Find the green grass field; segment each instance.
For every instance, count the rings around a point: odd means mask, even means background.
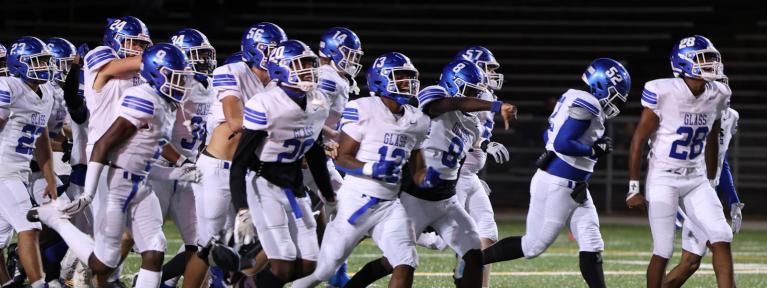
[[[576,243],[569,241],[564,231],[554,244],[541,256],[532,260],[520,259],[493,265],[492,272],[491,287],[586,287],[580,275],[578,264],[578,253]],[[651,254],[651,241],[648,227],[640,226],[617,225],[602,225],[602,233],[605,240],[604,267],[608,287],[643,287],[645,283],[645,269]],[[763,231],[743,231],[736,235],[733,247],[737,282],[739,287],[767,287],[767,234]],[[453,287],[451,273],[455,263],[455,256],[450,250],[438,251],[419,248],[420,264],[416,271],[414,287]],[[380,252],[372,241],[366,240],[358,246],[349,260],[349,271],[354,272],[370,260],[380,257]],[[687,283],[685,287],[715,287],[715,280],[711,264],[710,252],[700,269]],[[523,234],[524,230],[524,223],[520,221],[499,221],[499,230],[501,237]],[[177,251],[180,241],[177,231],[171,222],[167,224],[165,229],[169,244],[168,251]],[[127,281],[138,269],[139,258],[132,254],[128,260],[124,275]],[[376,283],[373,287],[387,287],[388,278]],[[670,262],[674,265],[679,261],[676,257]],[[677,238],[677,247],[681,246]]]

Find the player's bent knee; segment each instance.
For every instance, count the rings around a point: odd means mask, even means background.
[[[142,263],[141,267],[147,270],[154,271],[161,271],[162,265],[164,258],[164,252],[160,251],[153,251],[149,250],[151,251],[146,251],[141,253]]]
[[[713,244],[714,243],[722,242],[731,243],[733,239],[733,234],[731,229],[725,222],[725,225],[718,225],[723,226],[708,232],[709,237],[709,241]]]
[[[523,251],[525,258],[530,259],[534,258],[538,256],[547,250],[549,243],[546,243],[537,239],[534,239],[530,241],[525,241],[523,237],[522,245]]]

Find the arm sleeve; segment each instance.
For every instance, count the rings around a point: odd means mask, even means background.
[[[322,135],[320,135],[315,143],[307,152],[305,157],[311,173],[314,180],[321,193],[325,199],[335,198],[335,193],[332,187],[329,171],[327,167],[327,159],[325,153],[321,147],[320,143],[322,143]]]
[[[658,97],[655,91],[656,91],[655,85],[651,82],[645,83],[645,86],[641,98],[641,105],[652,110],[656,114],[658,114]]]
[[[91,71],[99,69],[113,60],[118,59],[117,55],[115,51],[109,47],[105,46],[100,46],[88,52],[84,58],[84,66],[86,70]]]
[[[11,90],[8,84],[4,79],[0,78],[0,119],[7,120],[10,114],[11,98]]]
[[[79,95],[80,75],[81,77],[80,65],[72,63],[70,71],[67,75],[63,88],[65,104],[70,115],[73,121],[78,124],[83,124],[88,118],[88,111],[84,101],[81,95]]]
[[[266,131],[257,131],[244,129],[234,155],[230,172],[230,180],[231,197],[235,210],[248,208],[246,190],[245,178],[248,168],[258,166],[260,161],[255,153],[256,148],[261,144],[267,135]]]
[[[269,124],[267,111],[260,101],[260,97],[252,97],[246,104],[243,111],[243,125],[246,129],[255,130],[266,130]]]
[[[341,129],[339,129],[348,135],[357,142],[361,142],[362,137],[363,133],[360,121],[359,109],[357,101],[352,101],[348,102],[344,109],[340,123]]]
[[[216,98],[220,101],[225,97],[230,96],[234,96],[238,98],[243,99],[243,94],[237,82],[237,78],[235,76],[231,71],[230,67],[224,66],[218,68],[214,70],[212,77],[212,86],[216,93]]]
[[[569,117],[567,119],[559,130],[553,144],[555,152],[570,156],[588,156],[592,154],[592,150],[590,146],[578,142],[578,140],[588,128],[590,124],[590,120],[579,120]]]
[[[154,115],[154,102],[148,99],[137,96],[133,96],[127,93],[126,96],[122,98],[120,105],[118,108],[118,116],[122,117],[129,121],[130,123],[139,128],[143,126],[143,124],[150,122]]]
[[[723,193],[728,204],[740,203],[740,200],[735,189],[733,180],[730,168],[726,157],[725,157],[722,168],[720,178],[720,182],[719,187],[722,192]]]

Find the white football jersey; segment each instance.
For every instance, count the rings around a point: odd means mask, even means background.
[[[430,119],[418,109],[409,105],[403,105],[404,113],[400,116],[393,114],[378,96],[369,96],[348,102],[344,110],[341,122],[341,130],[350,137],[361,144],[356,155],[356,159],[362,162],[397,161],[404,163],[408,161],[413,150],[421,149],[429,129]],[[347,174],[344,179],[344,185],[349,185],[364,194],[387,200],[397,199],[400,189],[400,183],[389,183],[364,176]]]
[[[424,142],[422,147],[426,165],[435,169],[440,172],[440,178],[444,180],[453,180],[457,179],[460,166],[460,162],[465,156],[468,150],[472,148],[478,144],[481,137],[481,130],[479,120],[475,115],[458,111],[450,111],[442,114],[435,118],[431,119],[431,127],[428,136]],[[424,88],[418,93],[419,103],[419,108],[423,109],[430,102],[447,97],[450,97],[445,89],[439,86],[435,85]]]
[[[246,129],[267,131],[268,135],[263,143],[256,149],[255,153],[262,162],[270,162],[291,163],[301,158],[313,145],[319,136],[329,112],[329,102],[325,94],[317,91],[306,92],[306,109],[304,110],[279,87],[275,86],[250,98],[245,106],[243,123]]]
[[[592,172],[597,159],[590,156],[569,156],[556,152],[554,148],[554,142],[561,128],[569,117],[572,109],[588,112],[591,117],[590,124],[578,142],[588,146],[592,146],[594,142],[602,137],[605,131],[604,121],[607,119],[597,98],[588,92],[580,90],[568,89],[559,99],[552,114],[549,116],[549,126],[544,135],[545,146],[546,150],[555,152],[557,156],[571,166],[584,171]]]
[[[30,162],[33,158],[36,142],[47,126],[54,100],[49,93],[41,93],[42,97],[33,91],[23,80],[13,77],[0,77],[0,110],[5,110],[2,115],[8,115],[4,126],[0,128],[0,162],[4,163],[0,167],[0,178],[17,177],[26,183],[30,170]]]
[[[488,154],[480,149],[472,149],[471,151],[467,152],[465,161],[461,170],[461,174],[465,175],[476,174],[485,166]],[[482,125],[481,130],[481,138],[484,140],[489,140],[492,135],[492,130],[494,126],[494,113],[490,111],[471,112],[479,119],[479,123]],[[485,92],[480,94],[480,99],[488,101],[497,101],[497,97],[490,91]]]
[[[151,166],[160,156],[162,147],[170,141],[172,126],[176,115],[172,104],[159,95],[157,91],[147,83],[127,89],[120,100],[117,110],[118,116],[126,119],[138,128],[137,132],[115,152],[109,156],[112,164],[138,175],[147,175]]]
[[[66,121],[68,113],[64,100],[64,91],[60,86],[52,81],[39,85],[42,92],[48,94],[54,99],[50,118],[49,116],[48,132],[51,139],[56,138],[62,130]]]
[[[117,117],[119,108],[118,110],[117,104],[126,89],[140,84],[143,82],[138,74],[130,75],[125,75],[111,78],[99,91],[93,90],[93,85],[101,68],[105,65],[114,60],[119,59],[116,52],[111,48],[107,46],[98,46],[86,54],[84,58],[83,70],[84,84],[84,94],[87,107],[89,111],[88,144],[88,153],[92,148],[93,144],[101,138]]]
[[[212,87],[216,95],[216,99],[212,103],[207,121],[209,124],[209,128],[214,128],[226,121],[223,110],[223,104],[221,101],[224,97],[231,96],[239,98],[244,106],[247,101],[256,94],[264,91],[267,83],[262,83],[256,75],[245,62],[237,62],[218,67],[214,71],[212,77]],[[214,130],[208,129],[212,132]]]
[[[659,126],[650,138],[650,146],[651,150],[650,159],[654,169],[665,169],[699,167],[704,167],[704,155],[706,138],[710,131],[714,122],[721,117],[723,111],[726,107],[726,103],[732,92],[727,85],[717,82],[709,82],[706,86],[706,90],[698,97],[694,97],[682,78],[666,78],[650,81],[645,84],[641,102],[643,106],[652,110],[659,118]]]
[[[719,145],[718,166],[716,176],[716,182],[718,183],[725,158],[729,149],[729,145],[734,136],[737,132],[739,117],[739,113],[735,110],[731,108],[727,108],[722,112],[719,139]]]
[[[198,148],[205,139],[201,139],[205,136],[206,121],[210,106],[215,96],[213,89],[206,88],[203,84],[195,80],[191,88],[189,95],[177,110],[172,132],[171,143],[178,152],[193,161],[197,158]],[[185,124],[186,120],[190,122],[191,131]]]
[[[349,80],[339,74],[336,69],[329,64],[326,64],[319,67],[318,72],[318,90],[319,90],[327,95],[331,104],[329,116],[325,122],[325,126],[336,129],[340,121],[344,107],[349,100],[350,87]]]

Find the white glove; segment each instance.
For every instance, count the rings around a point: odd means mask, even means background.
[[[709,179],[709,183],[712,188],[716,190],[718,185],[718,181],[715,179]]]
[[[488,196],[491,194],[491,190],[489,186],[485,180],[479,179],[480,182],[485,192]]]
[[[335,202],[329,202],[325,201],[323,206],[326,223],[328,223],[335,218],[335,217],[337,213],[337,201]]]
[[[201,179],[201,174],[200,172],[193,163],[187,163],[178,168],[173,168],[173,169],[168,176],[170,180],[175,180],[185,182],[189,182],[198,183]]]
[[[87,207],[92,201],[95,195],[101,173],[104,168],[103,164],[95,162],[89,162],[87,168],[83,192],[78,198],[68,203],[62,203],[59,206],[59,210],[65,214],[69,215],[73,215],[78,213]]]
[[[246,245],[254,243],[256,233],[251,219],[251,215],[248,209],[243,209],[237,213],[234,225],[234,235],[235,245],[239,246]]]
[[[743,203],[734,203],[732,204],[731,205],[730,213],[731,219],[731,225],[733,233],[738,233],[741,228],[742,222],[742,213],[741,211],[745,204]]]
[[[509,153],[507,149],[503,144],[496,142],[489,142],[485,151],[494,158],[496,163],[501,164],[509,161]]]

